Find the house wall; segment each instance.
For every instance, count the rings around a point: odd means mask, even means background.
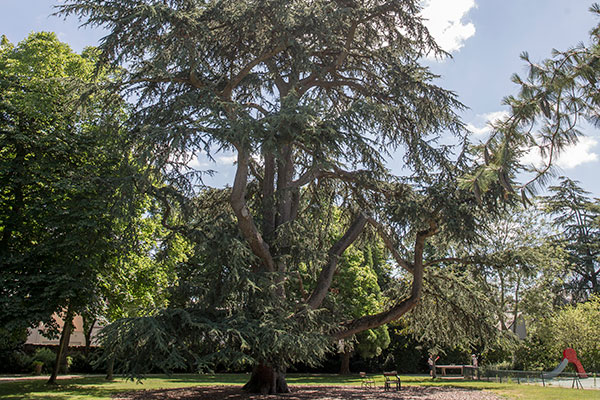
[[[38,345],[59,345],[60,338],[58,337],[50,339],[44,336],[45,327],[41,323],[38,328],[30,329],[28,331],[28,336],[25,344]],[[85,338],[83,326],[83,318],[79,315],[75,315],[73,322],[73,330],[70,339],[69,346],[85,346]],[[91,338],[91,346],[97,346],[96,338],[98,333],[102,329],[102,325],[96,322],[93,328]],[[64,322],[60,316],[56,313],[52,316],[61,329],[64,325]]]

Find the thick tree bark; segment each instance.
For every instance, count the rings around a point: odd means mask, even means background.
[[[293,150],[291,145],[285,145],[282,149],[282,159],[277,162],[277,205],[276,228],[291,221],[292,211],[292,191],[290,187],[294,173],[293,154]]]
[[[58,375],[65,355],[69,345],[73,324],[73,311],[70,305],[67,307],[67,311],[59,344],[59,348],[56,357],[56,361],[51,375],[47,383],[48,384],[55,384]]]
[[[339,373],[342,375],[349,375],[351,374],[350,367],[350,359],[352,354],[352,350],[347,350],[341,353],[340,354],[340,369]]]
[[[273,367],[261,364],[254,368],[250,380],[244,385],[243,390],[252,393],[268,394],[289,393],[290,391],[287,384],[285,370],[278,369]]]
[[[274,196],[275,168],[275,163],[273,154],[269,152],[265,152],[263,156],[265,161],[264,170],[264,176],[262,182],[262,196],[263,218],[263,235],[265,239],[270,240],[275,230],[275,217],[276,219]]]

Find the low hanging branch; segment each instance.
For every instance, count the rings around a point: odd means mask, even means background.
[[[398,319],[415,307],[419,302],[423,286],[424,267],[423,262],[423,255],[425,243],[427,238],[436,234],[438,230],[437,224],[433,220],[430,224],[430,229],[418,233],[415,242],[415,246],[413,268],[413,282],[410,296],[397,304],[388,310],[377,314],[366,316],[344,323],[342,329],[333,335],[336,340],[344,339],[366,330],[375,328]]]

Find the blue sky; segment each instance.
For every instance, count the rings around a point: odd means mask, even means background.
[[[442,76],[438,83],[442,86],[457,92],[461,101],[470,108],[462,116],[473,132],[474,140],[485,139],[487,121],[501,115],[503,109],[501,102],[503,97],[516,92],[517,88],[510,80],[511,74],[524,72],[524,65],[518,57],[523,50],[529,52],[531,60],[538,61],[548,57],[553,48],[563,50],[582,41],[587,42],[589,30],[598,22],[588,9],[592,2],[587,0],[424,0],[424,15],[429,21],[429,28],[442,46],[453,54],[453,58],[442,62],[428,61],[433,71]],[[80,24],[75,18],[64,19],[50,16],[59,0],[0,0],[0,34],[5,34],[11,42],[16,43],[34,31],[55,31],[62,41],[69,43],[75,51],[81,51],[86,45],[96,45],[102,36],[102,31],[95,29],[79,29]],[[586,126],[584,130],[585,135],[580,144],[568,150],[559,160],[560,173],[580,181],[583,187],[595,197],[600,197],[600,180],[597,176],[600,171],[600,131]],[[209,167],[220,171],[211,183],[231,182],[233,175],[233,157],[229,153],[216,156],[217,164]],[[195,164],[203,168],[208,167],[208,163],[201,159]],[[398,162],[391,160],[392,166]]]

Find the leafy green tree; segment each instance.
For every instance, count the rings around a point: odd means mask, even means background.
[[[279,0],[245,2],[226,0],[197,1],[185,0],[116,2],[105,0],[72,0],[59,7],[62,15],[76,14],[88,24],[108,29],[102,48],[104,59],[115,64],[126,63],[130,72],[123,75],[122,88],[140,100],[132,116],[132,134],[141,139],[140,154],[168,178],[157,190],[167,221],[194,237],[206,254],[198,252],[189,272],[208,286],[184,302],[195,309],[165,312],[151,319],[124,320],[106,333],[108,342],[139,349],[122,363],[124,368],[138,372],[154,361],[171,368],[187,358],[182,356],[191,343],[217,355],[256,366],[246,390],[273,393],[287,391],[284,368],[295,361],[316,361],[329,351],[332,343],[396,320],[414,308],[421,298],[427,242],[434,235],[474,241],[488,211],[495,210],[499,186],[479,197],[456,187],[469,162],[459,148],[435,143],[444,132],[455,137],[447,141],[463,144],[465,131],[455,111],[462,108],[454,94],[433,84],[434,75],[418,63],[426,55],[445,56],[422,23],[418,0],[358,2]],[[407,272],[405,296],[392,299],[383,311],[348,320],[337,318],[329,295],[340,258],[364,231],[379,234],[397,266]],[[217,148],[236,152],[236,172],[231,189],[219,193],[207,190],[197,198],[192,190],[202,176],[186,168],[186,162],[197,153]],[[385,156],[401,148],[406,172],[411,177],[395,177],[384,167]],[[333,245],[327,240],[334,207],[340,211],[344,232]],[[306,265],[311,279],[303,283],[297,274],[301,265]],[[192,223],[177,224],[180,215]],[[304,297],[301,288],[312,288]],[[142,342],[149,351],[139,352]],[[403,248],[398,237],[406,238]]]
[[[117,128],[123,123],[124,103],[107,91],[90,92],[90,88],[107,79],[108,72],[96,68],[98,51],[87,48],[82,55],[76,54],[52,33],[34,33],[16,46],[2,38],[0,57],[0,221],[0,320],[6,330],[18,330],[44,322],[51,334],[59,333],[52,314],[61,314],[64,321],[56,365],[49,382],[54,382],[67,348],[74,314],[85,314],[95,307],[101,295],[101,276],[108,277],[107,270],[113,267],[116,261],[125,262],[125,251],[135,248],[136,231],[129,216],[143,213],[141,196],[136,197],[132,189],[133,177],[140,172],[130,160],[130,144]],[[90,100],[82,104],[82,97]]]
[[[570,347],[575,349],[580,360],[585,368],[590,371],[597,371],[600,367],[600,351],[598,345],[600,338],[600,300],[597,295],[592,295],[588,301],[575,305],[567,305],[556,313],[547,325],[547,334],[545,338],[550,352],[558,359],[564,349]]]
[[[585,300],[592,294],[600,294],[600,201],[590,199],[589,194],[582,189],[577,182],[563,176],[558,185],[549,187],[551,195],[544,197],[544,204],[547,212],[554,216],[553,225],[561,232],[556,238],[556,242],[564,247],[568,253],[571,273],[571,278],[566,284],[565,289],[575,302]]]
[[[353,246],[348,248],[340,262],[340,270],[334,279],[331,289],[333,300],[339,304],[348,319],[357,318],[366,314],[372,314],[385,309],[384,305],[387,299],[383,296],[378,281],[377,270],[383,272],[385,260],[373,257],[372,247],[376,249],[375,254],[383,254],[383,247],[381,243],[365,244],[363,251]],[[355,339],[341,340],[338,345],[340,349],[341,359],[340,374],[350,374],[350,357],[355,352],[365,359],[377,356],[389,345],[390,339],[388,333],[387,326],[383,325],[377,328],[364,331],[356,335]]]
[[[541,202],[536,201],[535,206],[526,208],[520,206],[509,209],[497,220],[489,226],[488,232],[483,241],[475,247],[476,261],[474,271],[492,300],[496,309],[497,319],[502,330],[516,332],[519,317],[544,318],[562,303],[561,291],[563,282],[567,274],[566,254],[561,246],[550,240],[554,232],[550,221],[543,211]]]

